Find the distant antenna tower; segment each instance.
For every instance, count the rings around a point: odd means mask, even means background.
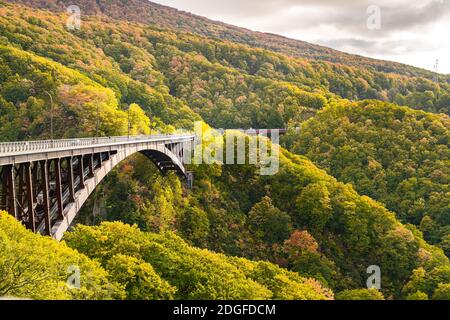
[[[439,59],[436,59],[435,65],[434,66],[434,70],[435,74],[434,77],[434,81],[437,82],[439,81],[438,73]]]

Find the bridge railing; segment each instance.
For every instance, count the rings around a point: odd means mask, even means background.
[[[0,143],[0,155],[5,154],[23,152],[43,151],[55,149],[69,148],[113,144],[123,142],[129,142],[131,143],[146,140],[146,141],[170,139],[174,139],[186,137],[186,135],[172,135],[156,134],[154,135],[126,136],[83,138],[73,139],[49,140],[24,141],[18,142],[8,142]]]

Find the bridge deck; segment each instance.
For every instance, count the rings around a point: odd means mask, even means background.
[[[177,143],[191,141],[194,139],[194,135],[165,135],[160,134],[156,135],[107,137],[95,138],[65,139],[59,140],[44,140],[0,143],[0,166],[14,163],[18,163],[30,161],[30,156],[33,156],[32,161],[38,161],[47,158],[50,153],[69,152],[75,155],[80,153],[81,150],[94,148],[106,151],[109,149],[115,149],[114,147],[126,145],[132,145],[140,143],[158,142],[165,143]],[[41,157],[37,156],[41,153]]]

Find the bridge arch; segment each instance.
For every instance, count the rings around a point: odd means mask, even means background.
[[[158,136],[124,137],[25,142],[0,144],[0,159],[2,187],[0,209],[7,211],[25,224],[32,231],[50,235],[58,240],[62,239],[64,233],[70,226],[80,209],[95,189],[106,176],[110,172],[122,161],[134,154],[141,153],[151,160],[163,175],[173,170],[187,181],[189,187],[192,183],[192,174],[186,171],[183,161],[185,155],[189,155],[194,145],[194,135],[160,135]]]
[[[153,162],[160,172],[165,175],[170,171],[175,171],[180,177],[185,178],[188,182],[191,178],[181,162],[176,155],[166,148],[166,150],[151,149],[147,149],[134,152],[132,151],[122,150],[114,154],[110,155],[109,160],[103,161],[101,167],[94,169],[94,173],[92,177],[85,179],[84,184],[84,188],[79,189],[75,194],[74,201],[65,206],[62,220],[58,220],[52,227],[52,235],[56,240],[61,240],[64,234],[69,228],[79,211],[96,188],[110,172],[123,161],[135,154],[140,153],[146,156],[149,160]]]

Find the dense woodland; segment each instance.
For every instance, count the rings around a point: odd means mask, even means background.
[[[173,233],[156,234],[144,233],[137,228],[119,222],[105,223],[97,227],[79,226],[67,236],[65,243],[59,243],[47,238],[33,234],[27,230],[6,213],[0,213],[0,247],[2,251],[0,258],[0,295],[21,296],[37,299],[130,299],[134,300],[147,299],[309,299],[320,300],[333,298],[332,293],[317,281],[305,278],[267,262],[254,262],[241,258],[234,258],[191,247]],[[66,268],[73,265],[79,267],[82,272],[81,289],[71,289],[65,285],[68,274]],[[18,263],[24,272],[12,272]]]
[[[350,64],[343,55],[339,64],[301,55],[290,56],[262,49],[263,45],[246,43],[237,29],[235,42],[209,34],[213,25],[205,24],[205,31],[186,24],[182,28],[166,29],[128,17],[131,21],[116,21],[106,16],[83,16],[82,30],[68,31],[64,25],[68,16],[0,2],[0,141],[49,138],[49,104],[53,101],[57,136],[66,137],[126,134],[130,114],[132,134],[148,134],[156,131],[171,132],[178,128],[192,129],[193,121],[204,120],[206,128],[291,128],[280,150],[280,172],[273,176],[260,176],[258,167],[249,165],[202,165],[190,167],[195,173],[194,189],[188,191],[176,175],[162,176],[145,157],[135,156],[122,163],[96,190],[78,218],[79,225],[60,243],[30,233],[4,213],[0,218],[0,294],[44,299],[53,296],[63,299],[258,299],[450,299],[449,226],[449,135],[450,87],[443,75],[437,83],[431,80],[432,74],[419,69],[371,60],[367,68],[361,67],[365,60]],[[68,290],[63,286],[67,267],[74,263],[89,271],[87,285],[79,291]],[[364,289],[369,265],[380,265],[382,272],[382,291]],[[17,262],[40,266],[49,261],[44,277],[35,268],[15,279]],[[175,21],[173,16],[197,23],[197,18],[171,12],[160,19]],[[35,243],[37,251],[26,250],[22,261],[19,254],[27,242]],[[113,10],[103,6],[103,11],[114,17]],[[223,143],[220,137],[208,143]],[[45,6],[56,9],[49,0]]]
[[[66,16],[59,17],[42,13],[27,17],[30,13],[25,10],[2,15],[0,28],[3,42],[43,57],[49,58],[84,74],[103,87],[113,90],[115,97],[106,107],[116,104],[122,107],[127,104],[136,103],[165,124],[174,124],[178,127],[187,127],[199,115],[214,128],[243,128],[256,127],[275,128],[293,126],[313,115],[331,101],[345,99],[377,99],[437,113],[449,113],[450,98],[448,83],[436,83],[428,79],[388,74],[318,61],[291,58],[268,51],[177,32],[161,30],[151,26],[144,26],[127,23],[109,23],[98,19],[84,18],[82,31],[69,32],[65,27]],[[9,101],[16,104],[36,93],[41,100],[47,99],[41,88],[51,89],[59,96],[65,82],[57,79],[30,78],[29,70],[22,68],[22,81],[29,80],[24,86],[30,86],[27,93]],[[9,87],[15,85],[15,78],[3,79]],[[14,77],[16,70],[6,71],[5,76],[11,73]],[[69,101],[78,104],[83,101]]]
[[[266,49],[291,56],[317,60],[333,62],[345,65],[360,67],[382,72],[411,76],[418,76],[433,79],[436,75],[426,70],[417,68],[394,62],[378,60],[350,54],[302,41],[286,38],[275,34],[256,32],[217,21],[213,21],[203,17],[145,0],[126,0],[126,7],[123,0],[78,0],[77,4],[83,12],[93,15],[104,15],[119,20],[125,20],[145,24],[150,24],[161,28],[172,29],[193,33],[208,37],[247,45],[251,47]],[[57,12],[65,12],[67,7],[74,4],[68,0],[4,0],[8,2],[21,3],[29,6],[51,10]],[[440,75],[439,78],[443,81],[450,81],[448,76]]]
[[[332,105],[319,112],[315,117],[305,122],[298,133],[293,131],[285,138],[285,142],[294,152],[306,155],[311,160],[342,182],[350,183],[362,194],[367,195],[382,202],[404,222],[418,225],[430,243],[440,243],[446,254],[450,256],[450,216],[449,205],[450,193],[449,138],[450,118],[445,115],[436,115],[373,100],[356,103],[341,103]]]

